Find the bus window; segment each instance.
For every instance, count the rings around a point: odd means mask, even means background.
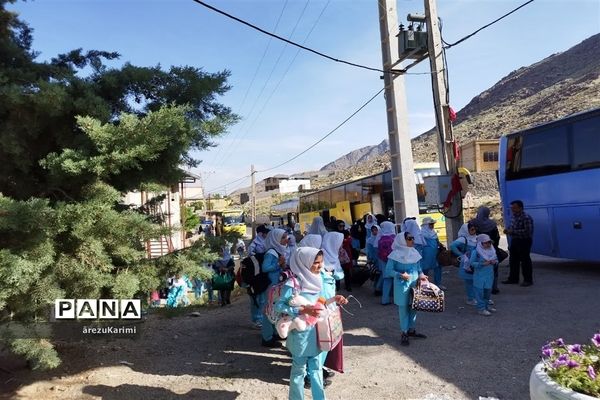
[[[574,123],[572,132],[573,138],[573,169],[582,169],[600,166],[600,118],[590,118],[588,119]]]
[[[545,130],[540,132],[527,134],[520,137],[510,138],[509,143],[507,157],[507,179],[517,179],[544,175],[570,171],[569,150],[567,128],[563,126]]]

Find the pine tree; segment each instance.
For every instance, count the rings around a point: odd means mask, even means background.
[[[158,67],[137,67],[127,63],[119,68],[108,68],[103,62],[120,57],[113,52],[77,49],[46,62],[36,61],[38,54],[32,50],[32,30],[5,7],[7,0],[0,0],[0,321],[18,321],[13,330],[3,330],[1,339],[16,353],[26,358],[33,367],[54,368],[61,362],[50,340],[22,335],[31,322],[45,318],[55,298],[121,298],[142,297],[157,287],[165,276],[178,272],[206,279],[211,273],[202,264],[215,259],[215,250],[223,242],[201,241],[191,248],[153,260],[146,259],[142,242],[167,233],[144,213],[121,204],[122,194],[130,190],[159,185],[170,186],[182,178],[181,166],[198,165],[191,152],[213,146],[212,140],[237,121],[237,116],[216,100],[229,89],[227,81],[230,72],[207,73],[196,67],[171,67],[167,72]],[[92,68],[89,76],[80,75],[83,68]]]

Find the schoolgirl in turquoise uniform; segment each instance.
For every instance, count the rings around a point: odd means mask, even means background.
[[[323,254],[320,250],[309,247],[300,247],[293,254],[290,261],[290,267],[295,277],[288,280],[275,307],[277,312],[283,313],[293,316],[304,314],[317,315],[317,311],[310,306],[302,307],[293,307],[289,306],[290,299],[297,293],[304,297],[311,303],[316,303],[323,291],[323,281],[321,271],[323,264]],[[291,330],[287,339],[286,346],[292,355],[292,364],[290,376],[289,400],[304,400],[304,377],[307,373],[310,379],[312,396],[313,400],[325,400],[323,381],[321,351],[318,345],[315,325],[303,331]],[[347,301],[341,294],[328,299],[328,303],[334,302],[346,305]]]
[[[409,337],[426,338],[426,336],[415,331],[416,317],[416,312],[411,308],[410,303],[412,288],[416,286],[419,280],[427,281],[427,276],[423,274],[420,263],[422,257],[414,247],[414,238],[410,232],[400,232],[396,237],[393,244],[393,250],[388,257],[385,271],[386,277],[393,278],[394,284],[394,303],[398,306],[401,332],[401,345],[405,346],[409,345]]]
[[[436,221],[430,217],[425,217],[421,226],[421,232],[424,243],[422,254],[423,258],[422,263],[422,270],[428,275],[433,271],[433,280],[434,284],[439,286],[441,284],[442,274],[442,270],[437,260],[438,249],[439,245],[439,239],[434,227]]]
[[[478,312],[480,315],[489,316],[497,310],[490,304],[490,298],[494,280],[494,269],[498,262],[496,252],[491,239],[487,234],[481,234],[477,236],[477,243],[475,251],[471,251],[471,266],[474,270],[473,279],[473,283]]]
[[[266,251],[261,268],[263,272],[267,273],[271,282],[269,287],[279,282],[279,277],[282,270],[286,268],[285,256],[287,247],[287,233],[281,229],[273,229],[267,235],[265,242]],[[268,318],[264,315],[261,329],[262,341],[262,345],[266,347],[279,347],[279,343],[274,339],[275,329],[274,325],[269,322]],[[264,310],[268,289],[257,297],[259,301],[259,306]]]
[[[467,304],[472,305],[476,305],[475,294],[473,284],[473,274],[471,269],[466,270],[470,260],[471,252],[476,248],[476,230],[475,226],[469,223],[465,223],[460,227],[458,234],[458,238],[451,243],[450,248],[453,254],[459,257],[460,262],[458,270],[459,276],[463,280],[465,287],[465,291],[467,298]]]

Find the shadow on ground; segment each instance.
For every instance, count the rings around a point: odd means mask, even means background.
[[[184,394],[178,394],[166,389],[162,388],[126,384],[114,387],[105,385],[84,386],[82,393],[96,396],[104,400],[120,400],[143,399],[185,400],[211,399],[212,400],[235,400],[239,395],[239,393],[220,390],[212,390],[194,389]]]
[[[363,309],[353,306],[349,309],[355,316],[343,315],[346,334],[344,339],[347,370],[328,390],[332,397],[344,399],[356,397],[357,393],[369,393],[371,389],[388,385],[398,398],[422,398],[424,393],[461,393],[462,399],[494,395],[502,399],[518,400],[528,398],[528,378],[531,370],[538,361],[539,348],[550,339],[563,336],[567,342],[586,342],[600,327],[598,316],[600,298],[597,294],[597,285],[600,280],[600,265],[541,259],[536,258],[534,265],[535,286],[524,288],[514,285],[501,285],[501,293],[494,298],[498,312],[490,318],[477,315],[473,307],[466,305],[462,285],[454,268],[444,270],[447,304],[446,312],[439,314],[419,313],[416,328],[429,336],[424,340],[412,340],[409,347],[401,347],[397,306],[379,306],[369,282],[352,292],[363,304]],[[0,390],[8,397],[19,388],[41,380],[52,381],[126,361],[133,372],[149,375],[144,379],[166,378],[181,379],[242,379],[249,384],[241,392],[252,389],[254,380],[276,385],[282,399],[287,396],[290,361],[285,349],[266,349],[260,346],[260,332],[250,328],[247,298],[238,298],[231,307],[208,309],[197,318],[186,316],[170,319],[152,318],[146,322],[143,337],[138,340],[95,341],[83,343],[62,343],[58,348],[64,361],[60,368],[47,372],[27,371],[23,364],[11,363],[9,358],[0,358]],[[81,393],[107,399],[151,398],[180,399],[235,399],[241,394],[237,391],[207,390],[208,386],[198,385],[172,393],[164,384],[140,385],[135,381],[109,386],[92,381],[82,385]],[[424,370],[437,379],[425,387],[415,386]],[[503,280],[508,268],[503,264],[500,273]],[[409,358],[399,357],[396,352]]]

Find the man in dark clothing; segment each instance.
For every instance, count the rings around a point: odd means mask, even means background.
[[[509,248],[510,254],[509,262],[510,268],[509,278],[501,283],[506,284],[519,284],[520,270],[522,267],[523,281],[521,286],[527,287],[533,285],[532,270],[532,263],[530,254],[532,243],[534,225],[531,217],[523,211],[524,206],[522,201],[516,200],[510,203],[512,216],[509,228],[505,229],[504,233],[510,236],[511,239]]]

